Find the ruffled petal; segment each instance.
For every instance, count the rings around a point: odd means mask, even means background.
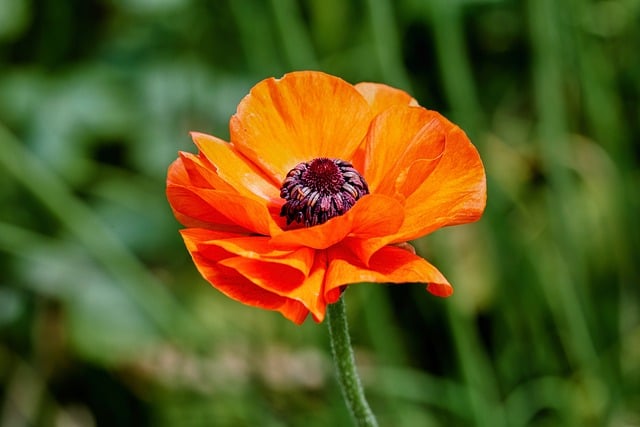
[[[282,264],[237,257],[229,258],[224,260],[220,263],[232,268],[248,280],[264,289],[293,301],[299,302],[313,317],[317,321],[321,321],[324,317],[326,306],[325,294],[323,290],[324,286],[327,261],[325,251],[314,251],[313,265],[307,277],[302,276],[299,271]]]
[[[243,236],[216,240],[210,243],[234,254],[245,258],[283,264],[295,269],[305,276],[309,274],[314,261],[314,250],[307,247],[302,247],[291,250],[278,249],[269,243],[270,238],[261,236]]]
[[[216,230],[212,230],[204,228],[188,228],[179,231],[185,243],[185,245],[189,251],[199,251],[201,246],[207,242],[214,241],[221,239],[241,238],[244,234],[233,232]]]
[[[417,101],[407,93],[403,91],[383,84],[367,82],[362,82],[355,85],[355,87],[367,101],[372,109],[374,116],[392,106],[418,106]]]
[[[181,234],[197,268],[201,275],[216,288],[228,296],[249,305],[270,309],[277,309],[283,304],[285,299],[254,284],[232,269],[219,264],[227,256],[230,256],[223,251],[216,253],[209,251],[205,254],[199,250],[200,244],[199,240],[206,234],[201,230],[183,230]]]
[[[319,72],[302,71],[287,74],[280,79],[266,79],[254,86],[249,95],[242,100],[230,122],[231,140],[237,150],[267,173],[275,183],[280,183],[291,169],[298,164],[319,157],[350,159],[366,133],[371,117],[371,109],[365,100],[352,85],[339,78]]]
[[[291,293],[304,284],[305,277],[300,270],[291,267],[285,263],[273,262],[270,260],[258,260],[236,256],[220,261],[221,265],[232,268],[248,280],[264,289],[284,297],[290,297]]]
[[[196,252],[191,255],[198,270],[205,279],[217,289],[229,297],[245,304],[267,309],[276,310],[282,306],[285,302],[286,298],[266,290],[256,285],[233,269],[222,265],[214,260],[209,259]]]
[[[226,229],[230,227],[238,228],[254,233],[265,235],[269,235],[271,231],[279,228],[271,217],[265,205],[254,200],[240,195],[217,190],[204,189],[178,185],[167,185],[167,195],[171,205],[178,218],[185,226],[200,226],[213,229]],[[200,225],[192,225],[193,220]]]
[[[325,298],[326,294],[324,290],[327,265],[328,259],[326,251],[316,251],[312,270],[306,281],[304,286],[300,288],[295,298],[302,302],[309,311],[316,322],[320,322],[324,319],[327,301]]]
[[[193,190],[181,185],[167,185],[166,194],[175,217],[183,225],[187,227],[206,228],[214,230],[222,230],[248,234],[250,230],[239,225],[233,220],[229,218],[216,209],[212,209],[211,205],[204,200]]]
[[[302,323],[309,312],[302,303],[270,291],[260,286],[239,272],[236,265],[231,267],[224,264],[233,264],[230,260],[243,258],[237,257],[221,248],[210,244],[210,242],[226,239],[241,238],[237,233],[219,232],[203,229],[187,229],[181,231],[185,243],[199,272],[211,285],[229,297],[245,304],[265,309],[280,311],[286,318],[298,324]]]
[[[400,177],[409,187],[415,182],[425,178],[423,172],[434,168],[443,152],[446,133],[446,129],[438,113],[419,107],[402,107],[397,106],[388,108],[374,119],[365,140],[365,154],[364,176],[372,193],[381,193],[391,195],[396,195],[398,188],[395,183]],[[414,162],[422,160],[422,167],[411,169]],[[425,168],[426,164],[431,162],[432,166]]]
[[[167,185],[173,184],[178,185],[190,185],[190,178],[188,173],[185,167],[184,162],[181,156],[180,156],[169,165],[167,173],[167,179],[166,181]]]
[[[441,227],[473,222],[480,218],[486,205],[486,181],[485,172],[478,152],[461,129],[455,127],[447,134],[444,151],[436,167],[417,186],[412,186],[412,192],[406,195],[405,210],[405,220],[400,229],[388,242],[395,242],[408,241],[428,234]]]
[[[372,238],[358,238],[349,236],[342,241],[341,245],[350,249],[351,252],[357,257],[360,262],[366,266],[370,265],[371,257],[382,248],[388,245],[388,244],[392,239],[393,233],[392,235]]]
[[[386,246],[377,251],[371,258],[369,267],[362,263],[346,246],[339,245],[328,250],[328,255],[330,260],[325,279],[325,294],[347,284],[364,282],[385,283],[427,283],[427,290],[435,295],[444,297],[452,294],[453,289],[444,276],[432,265],[422,258],[405,249],[393,246]]]
[[[279,188],[272,182],[254,165],[240,154],[235,151],[232,145],[213,136],[192,131],[191,135],[194,142],[200,151],[213,166],[217,176],[240,194],[247,197],[273,204],[283,204],[279,196]]]
[[[202,188],[206,188],[226,191],[229,192],[237,192],[234,188],[218,176],[215,169],[211,163],[204,157],[185,152],[180,152],[179,155],[181,161],[188,175],[188,183],[182,183],[182,185],[187,185]]]
[[[344,215],[333,218],[322,224],[311,227],[282,231],[273,235],[270,243],[276,247],[297,247],[304,246],[319,250],[327,248],[341,241],[349,234],[366,237],[386,235],[396,233],[403,221],[403,209],[401,204],[396,200],[390,197],[382,195],[371,194],[363,197]]]
[[[295,300],[286,299],[285,303],[277,309],[284,317],[300,326],[309,314],[309,310],[300,302]]]

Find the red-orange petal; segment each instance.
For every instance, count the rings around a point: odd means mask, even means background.
[[[324,319],[327,301],[325,297],[327,293],[325,292],[324,288],[326,280],[325,278],[328,261],[327,251],[315,251],[314,264],[311,273],[308,277],[304,285],[295,296],[296,299],[302,302],[309,311],[316,322],[320,322]]]
[[[180,156],[169,165],[167,173],[167,178],[166,182],[168,186],[170,184],[183,185],[190,185],[190,179],[189,175],[186,170],[182,157]]]
[[[375,118],[371,125],[365,141],[365,156],[364,176],[372,193],[381,193],[394,196],[396,192],[396,181],[401,174],[406,172],[416,160],[430,161],[435,165],[443,151],[446,132],[438,113],[419,107],[401,107],[397,106],[389,108]],[[415,181],[426,178],[423,176],[405,176],[404,180],[411,180]]]
[[[379,236],[393,234],[400,228],[403,220],[403,209],[401,204],[396,200],[388,196],[373,194],[362,197],[346,214],[331,219],[325,223],[313,227],[293,229],[279,232],[273,235],[270,243],[277,247],[297,247],[304,246],[319,250],[327,248],[343,240],[346,236],[351,234],[364,237]]]
[[[411,240],[425,235],[441,227],[472,222],[478,220],[484,211],[486,200],[486,181],[485,172],[478,152],[461,129],[455,127],[447,134],[445,149],[436,167],[415,189],[412,193],[407,195],[405,206],[405,221],[391,241],[398,242]]]
[[[236,152],[231,144],[213,136],[192,131],[191,135],[195,144],[201,152],[215,168],[216,175],[243,196],[274,204],[282,204],[279,194],[279,189],[258,168],[242,155]]]
[[[197,193],[187,187],[179,185],[168,185],[166,191],[167,197],[175,217],[183,225],[189,227],[204,228],[249,233],[249,230],[239,225],[233,220],[224,215],[219,211],[212,208],[210,204],[197,195]]]
[[[217,232],[204,229],[189,229],[181,231],[185,243],[199,272],[211,285],[227,296],[244,304],[265,309],[280,311],[286,318],[298,324],[302,323],[309,312],[301,302],[275,293],[257,285],[235,269],[223,264],[231,259],[238,258],[220,248],[216,251],[214,246],[208,245],[209,242],[227,238],[238,238],[238,234],[234,233]]]
[[[271,217],[265,205],[256,201],[237,194],[222,191],[175,185],[167,185],[167,194],[173,209],[182,215],[197,220],[202,224],[206,224],[205,228],[219,229],[228,226],[240,227],[251,232],[264,235],[269,235],[273,229],[279,229]]]
[[[293,301],[299,302],[313,316],[316,321],[321,321],[324,316],[326,305],[325,294],[323,290],[325,282],[325,276],[327,261],[325,251],[314,251],[313,265],[307,277],[302,277],[298,271],[283,265],[236,257],[226,259],[220,263],[239,272],[243,276],[264,289]]]
[[[232,268],[248,280],[264,289],[281,296],[288,297],[298,288],[304,284],[305,277],[300,270],[293,268],[285,263],[273,262],[270,260],[259,260],[235,256],[220,261],[221,265]]]
[[[310,311],[300,302],[292,299],[287,299],[282,306],[277,309],[284,317],[298,325],[302,324],[306,318]]]
[[[438,296],[448,296],[452,294],[453,290],[446,278],[429,262],[405,249],[392,246],[386,246],[377,251],[371,258],[368,266],[362,263],[347,247],[339,245],[328,250],[328,254],[330,261],[325,280],[325,294],[346,284],[365,282],[384,283],[427,283],[427,290]]]
[[[237,150],[266,172],[275,183],[280,183],[289,171],[298,164],[320,157],[350,159],[366,133],[371,117],[371,109],[365,100],[355,88],[342,79],[319,72],[302,71],[287,74],[280,79],[269,78],[258,83],[240,103],[235,114],[230,121],[231,140]]]
[[[230,238],[220,239],[210,242],[210,244],[217,246],[231,253],[245,258],[276,263],[284,264],[299,271],[305,276],[309,274],[314,261],[314,250],[307,247],[302,247],[294,249],[279,249],[270,244],[270,238],[265,236],[243,236]]]
[[[185,243],[185,245],[189,251],[198,251],[200,246],[204,243],[221,239],[225,239],[238,238],[244,236],[244,234],[235,232],[208,229],[204,228],[188,228],[179,231]]]
[[[374,115],[378,114],[392,106],[417,106],[418,104],[416,100],[404,91],[389,86],[384,84],[367,82],[362,82],[354,85],[355,87],[367,101],[371,107]]]
[[[180,152],[179,156],[188,175],[188,183],[184,183],[182,184],[202,188],[206,188],[226,191],[231,192],[236,192],[235,188],[230,185],[226,182],[217,174],[215,169],[205,157],[184,152]]]

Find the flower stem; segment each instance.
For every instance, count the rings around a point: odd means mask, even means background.
[[[336,303],[328,305],[327,310],[327,316],[332,354],[343,396],[357,426],[362,427],[377,427],[377,421],[366,400],[360,380],[356,370],[355,360],[351,345],[347,322],[345,305],[343,296]]]

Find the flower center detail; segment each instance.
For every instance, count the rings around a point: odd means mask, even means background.
[[[358,199],[369,193],[368,185],[364,179],[350,163],[339,159],[317,158],[309,162],[303,162],[294,167],[287,175],[282,185],[280,195],[286,202],[281,209],[280,215],[287,218],[287,226],[293,222],[302,223],[308,227],[324,223],[334,217],[342,215],[350,209]]]

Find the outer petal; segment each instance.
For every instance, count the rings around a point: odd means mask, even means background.
[[[313,316],[316,321],[321,321],[324,316],[326,305],[324,289],[326,266],[327,262],[325,251],[316,251],[310,274],[306,277],[302,276],[299,271],[282,264],[237,257],[225,259],[220,264],[230,267],[252,282],[264,289],[302,304]]]
[[[265,205],[240,195],[223,191],[198,188],[187,186],[168,184],[167,189],[167,195],[171,205],[178,218],[184,225],[191,226],[196,223],[205,228],[218,229],[225,229],[232,226],[235,230],[242,229],[256,234],[269,235],[273,229],[279,229],[271,217]]]
[[[285,263],[273,262],[270,260],[260,260],[252,259],[236,256],[220,261],[221,265],[232,268],[248,280],[264,289],[284,297],[290,297],[291,293],[303,285],[305,277],[299,270],[291,267]]]
[[[377,251],[371,258],[368,267],[364,264],[345,246],[337,246],[327,251],[330,261],[325,280],[325,294],[346,284],[365,282],[388,283],[426,283],[429,291],[438,296],[448,296],[452,294],[453,289],[444,276],[432,265],[422,258],[404,249],[393,246],[386,246]]]
[[[460,128],[455,127],[447,134],[445,149],[437,166],[406,199],[404,224],[391,241],[396,242],[411,240],[427,234],[441,227],[473,222],[480,218],[486,205],[486,181],[485,172],[478,152]]]
[[[371,117],[370,107],[354,87],[341,79],[319,72],[303,71],[287,74],[279,80],[271,78],[258,83],[240,103],[236,114],[231,118],[230,125],[231,140],[239,152],[263,169],[275,183],[280,183],[291,169],[299,163],[319,157],[350,159],[366,133]]]
[[[252,163],[234,150],[232,145],[213,136],[195,132],[191,133],[194,142],[200,151],[213,166],[221,179],[243,196],[275,204],[282,204],[279,194],[279,189]]]
[[[475,221],[482,215],[486,202],[486,180],[483,166],[477,151],[462,130],[437,113],[418,109],[408,109],[392,108],[377,117],[366,139],[370,144],[365,175],[374,191],[394,195],[405,203],[405,219],[397,233],[366,239],[351,239],[349,243],[353,250],[364,263],[368,264],[372,255],[387,244],[404,242],[426,235],[441,227]],[[402,132],[396,129],[403,120],[413,124],[412,133],[419,125],[421,118],[433,117],[407,143],[402,144]],[[402,154],[398,154],[399,148],[388,148],[383,142],[396,140],[394,145],[407,146]],[[390,157],[399,159],[394,165],[384,166],[377,160]],[[404,137],[411,138],[410,133]]]
[[[269,242],[270,238],[265,236],[242,236],[244,237],[227,238],[214,241],[210,243],[236,255],[249,259],[268,261],[274,263],[281,263],[298,270],[305,276],[309,274],[314,261],[314,250],[307,247],[286,250],[274,248]]]
[[[205,279],[214,287],[229,297],[248,305],[266,309],[280,311],[285,317],[298,324],[302,323],[309,312],[300,302],[277,294],[258,286],[235,269],[224,265],[230,259],[238,258],[220,248],[216,249],[207,243],[219,239],[238,238],[238,235],[234,233],[214,232],[210,230],[198,229],[181,230],[182,236],[198,270]]]
[[[379,193],[395,195],[397,189],[395,183],[398,178],[415,182],[426,178],[422,170],[414,170],[410,177],[407,174],[413,163],[418,160],[429,161],[434,168],[443,152],[446,133],[446,128],[438,113],[419,107],[401,107],[397,106],[389,108],[375,118],[366,137],[366,155],[364,169],[364,175],[372,193]]]
[[[269,309],[278,309],[284,302],[284,298],[260,288],[249,281],[230,268],[222,266],[218,262],[229,256],[223,250],[215,254],[210,251],[205,254],[200,249],[201,240],[210,237],[207,230],[189,229],[181,232],[186,245],[193,258],[195,264],[199,271],[208,282],[231,298],[238,300],[246,304]]]
[[[188,227],[208,228],[214,230],[222,230],[249,233],[250,231],[240,226],[217,210],[211,209],[211,206],[204,200],[187,187],[176,185],[168,185],[166,192],[167,196],[175,217],[182,224]]]
[[[188,185],[203,188],[222,190],[235,193],[237,191],[226,182],[217,174],[214,166],[204,156],[200,156],[180,151],[179,156],[188,175],[188,183],[184,183],[181,185]]]
[[[169,167],[167,173],[167,185],[173,184],[180,185],[190,185],[191,181],[188,173],[184,164],[182,157],[180,157],[172,162]]]
[[[367,101],[376,115],[388,108],[395,105],[404,106],[410,105],[414,107],[418,105],[417,101],[407,93],[403,91],[383,84],[366,82],[355,84],[355,87]]]

